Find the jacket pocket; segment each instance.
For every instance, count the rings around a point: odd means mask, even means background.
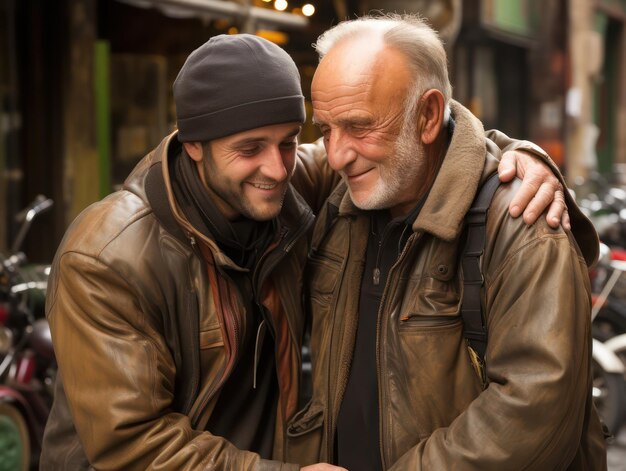
[[[458,316],[424,315],[415,313],[411,313],[400,318],[399,331],[431,331],[444,330],[458,326],[462,322],[462,318]]]
[[[319,462],[323,435],[324,413],[321,406],[311,406],[310,402],[304,409],[297,413],[287,427],[285,453],[287,462],[296,463],[302,466],[313,464]]]
[[[224,345],[221,329],[219,325],[215,326],[206,330],[201,330],[199,333],[199,345],[201,350],[213,348],[220,347]]]
[[[309,280],[308,287],[308,296],[311,301],[322,306],[327,306],[331,303],[332,297],[340,275],[341,262],[333,259],[317,257],[309,257],[308,262],[306,276]]]

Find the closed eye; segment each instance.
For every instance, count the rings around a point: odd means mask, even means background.
[[[348,127],[348,132],[352,135],[358,137],[362,136],[368,133],[369,132],[369,128],[364,127],[355,125]]]
[[[328,140],[330,137],[331,130],[330,126],[324,125],[319,125],[318,123],[318,127],[325,140]]]
[[[280,147],[284,149],[292,149],[296,147],[297,145],[298,144],[297,139],[289,139],[291,140],[283,141],[280,145]]]
[[[253,156],[257,154],[262,150],[261,146],[255,145],[253,146],[248,146],[238,149],[239,154],[243,156]]]

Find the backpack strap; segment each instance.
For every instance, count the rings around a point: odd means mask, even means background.
[[[481,258],[483,254],[486,242],[486,222],[488,210],[494,194],[500,183],[497,172],[489,176],[480,188],[478,193],[465,217],[466,233],[466,240],[461,260],[464,287],[461,308],[461,312],[464,328],[464,335],[471,349],[477,357],[480,367],[484,369],[484,360],[487,343],[487,328],[483,317],[482,308],[481,292],[484,281],[481,265]],[[484,382],[484,375],[480,375]]]

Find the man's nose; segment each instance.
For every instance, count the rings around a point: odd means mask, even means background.
[[[278,146],[269,146],[267,154],[264,159],[262,167],[262,174],[269,179],[279,182],[284,180],[287,178],[288,174],[282,152]]]
[[[340,130],[333,130],[328,138],[326,142],[326,148],[329,164],[333,170],[340,171],[344,169],[356,159],[356,153],[353,147],[350,139],[348,135]]]

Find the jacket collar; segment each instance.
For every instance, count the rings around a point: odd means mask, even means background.
[[[470,207],[483,175],[487,151],[484,130],[481,122],[466,108],[452,99],[450,105],[455,121],[455,130],[441,167],[424,205],[412,226],[414,231],[426,231],[443,240],[450,241],[458,237],[462,229],[464,216]],[[350,215],[365,214],[366,212],[358,209],[351,200],[346,184],[342,182],[329,198],[329,204],[337,206],[339,215]]]
[[[413,231],[426,231],[443,240],[451,241],[459,236],[463,226],[463,220],[470,207],[482,176],[486,157],[486,141],[482,124],[471,112],[456,101],[451,101],[451,109],[456,125],[448,150],[425,204],[413,225]]]

